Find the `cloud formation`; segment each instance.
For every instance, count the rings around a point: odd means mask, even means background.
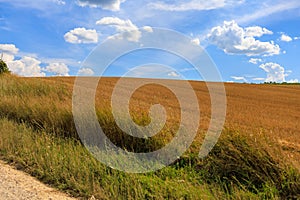
[[[207,36],[208,41],[224,51],[225,53],[230,54],[237,54],[251,56],[258,56],[262,55],[267,56],[277,55],[280,54],[280,47],[272,41],[268,42],[263,42],[255,38],[267,34],[274,34],[265,28],[259,27],[258,26],[243,28],[238,25],[235,21],[224,21],[223,25],[212,28],[210,32]]]
[[[236,81],[240,81],[247,82],[246,78],[241,76],[232,76],[230,77]]]
[[[149,3],[148,6],[149,7],[153,9],[169,11],[177,11],[202,10],[212,10],[224,7],[228,5],[237,4],[238,4],[245,1],[241,0],[239,1],[221,0],[212,0],[208,1],[204,0],[191,0],[187,2],[185,1],[172,1],[167,3],[160,1]]]
[[[93,43],[97,43],[98,41],[98,35],[95,29],[94,29],[76,28],[66,33],[64,36],[65,41],[71,43],[75,44],[79,44],[83,43],[84,44]]]
[[[251,58],[249,61],[249,63],[256,64],[263,62],[263,60],[259,58]]]
[[[50,63],[45,69],[45,71],[52,73],[56,76],[69,76],[69,69],[67,65],[63,63]]]
[[[117,11],[119,11],[121,3],[125,2],[127,0],[79,0],[77,1],[78,5],[79,5],[83,7],[88,6],[92,8],[97,8],[99,7],[106,10]]]
[[[19,49],[13,44],[0,44],[0,53],[3,55],[1,55],[3,60],[7,62],[10,61],[14,60],[14,55],[18,53]]]
[[[178,78],[176,77],[180,77],[181,76],[177,73],[173,71],[171,73],[170,71],[167,75],[171,77]]]
[[[200,39],[199,38],[195,38],[191,40],[191,43],[195,45],[200,45]]]
[[[40,65],[43,63],[39,59],[31,56],[24,56],[15,58],[17,53],[19,52],[19,49],[13,44],[0,44],[0,52],[3,52],[3,59],[7,64],[11,72],[18,75],[28,77],[42,77],[46,76],[46,72],[54,73],[55,75],[60,76],[68,76],[69,69],[67,65],[62,62],[55,62],[51,63],[47,66],[44,68]],[[43,62],[45,65],[47,62]]]
[[[92,69],[88,68],[82,68],[78,71],[78,75],[83,76],[90,76],[94,75],[94,71]]]
[[[292,79],[286,82],[290,83],[299,83],[299,80],[297,79]]]
[[[20,59],[7,62],[7,64],[10,70],[14,73],[22,76],[31,77],[42,77],[46,75],[42,70],[41,65],[40,67],[41,62],[35,58],[33,58],[28,56],[24,56]]]
[[[139,31],[138,27],[129,20],[123,20],[119,18],[115,17],[104,17],[96,22],[97,25],[106,25],[115,28],[119,35],[113,37],[117,37],[118,39],[122,39],[124,38],[128,40],[129,41],[138,42],[141,36],[141,32]],[[149,27],[144,27],[145,30],[152,31],[152,27],[150,30]]]
[[[294,40],[289,36],[283,33],[280,38],[281,41],[286,42],[290,42]]]
[[[270,62],[269,63],[261,64],[259,67],[264,70],[267,74],[267,79],[266,77],[265,82],[279,82],[277,83],[285,82],[286,80],[285,78],[287,75],[285,71],[284,67],[283,67],[276,63]]]
[[[55,3],[59,5],[65,5],[67,3],[65,1],[61,0],[53,0],[54,2]]]
[[[254,13],[247,13],[243,16],[238,18],[237,21],[240,23],[247,23],[255,21],[259,19],[268,17],[269,16],[274,14],[279,13],[297,8],[299,8],[300,7],[300,3],[299,0],[291,0],[289,1],[277,1],[277,3],[273,1],[269,1],[269,3],[263,2],[263,6],[262,6],[258,9],[256,9]]]

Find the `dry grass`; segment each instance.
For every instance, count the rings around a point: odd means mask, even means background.
[[[287,160],[292,161],[295,167],[300,168],[300,151],[299,147],[300,141],[300,103],[299,99],[300,93],[300,85],[258,85],[225,83],[227,98],[227,111],[225,127],[231,130],[238,130],[239,132],[256,140],[262,140],[263,143],[269,142],[278,145],[279,150],[273,147],[269,149],[274,156],[279,154],[285,156]],[[164,106],[168,112],[168,119],[167,123],[172,127],[180,121],[180,107],[173,93],[169,90],[161,86],[155,85],[147,85],[137,90],[133,95],[130,101],[130,107],[132,112],[136,118],[147,116],[150,106],[154,103],[158,102]],[[205,83],[192,81],[191,84],[195,91],[198,98],[201,111],[200,129],[199,130],[198,141],[201,141],[210,121],[210,97]],[[102,78],[99,84],[99,88],[96,98],[96,107],[101,110],[110,110],[111,95],[118,78]],[[55,78],[54,81],[63,82],[68,83],[71,88],[74,78]],[[180,87],[180,81],[170,81],[176,87]],[[128,79],[128,85],[134,84],[135,79]],[[126,90],[126,84],[123,89]],[[286,141],[283,144],[282,140]]]
[[[300,94],[300,85],[294,85],[289,86],[283,85],[262,85],[234,84],[229,83],[225,84],[227,95],[227,114],[225,128],[232,130],[237,130],[247,136],[271,145],[278,145],[278,148],[271,147],[269,150],[271,154],[283,156],[297,168],[300,169],[300,151],[299,147],[300,141],[300,122],[299,124],[300,102],[298,99]],[[71,107],[71,95],[73,87],[74,77],[67,78],[43,78],[31,80],[24,78],[18,78],[18,81],[9,81],[10,86],[1,87],[5,89],[1,91],[2,95],[0,108],[1,114],[22,121],[28,121],[35,126],[46,127],[52,131],[61,134],[74,136],[75,130],[72,118]],[[136,122],[147,124],[149,122],[148,111],[151,105],[158,102],[166,108],[168,116],[166,130],[168,134],[158,134],[155,138],[164,138],[165,143],[172,139],[172,135],[170,129],[176,132],[180,118],[180,110],[179,105],[173,93],[161,86],[155,85],[147,85],[137,90],[131,99],[130,103],[130,107]],[[199,133],[197,137],[197,142],[194,146],[196,151],[208,126],[210,119],[210,99],[206,85],[202,82],[191,82],[200,102],[201,116]],[[105,113],[104,118],[108,118],[112,119],[110,112],[111,95],[118,78],[102,78],[99,87],[96,98],[96,107],[99,113]],[[128,141],[131,145],[133,138],[124,135],[118,139],[115,137],[110,137],[117,143]],[[116,128],[113,121],[109,120],[110,125],[108,129],[114,132]],[[180,81],[170,81],[176,87],[180,87]],[[128,79],[128,85],[134,84],[135,79]],[[8,90],[7,88],[19,88],[23,93],[12,89]],[[23,86],[20,88],[12,84],[18,84]],[[49,84],[54,86],[50,90]],[[118,130],[119,135],[123,133]],[[126,84],[123,89],[126,90]]]

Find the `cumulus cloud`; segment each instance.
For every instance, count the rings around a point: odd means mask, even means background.
[[[292,79],[286,82],[290,83],[299,83],[299,80],[297,79]]]
[[[287,75],[285,71],[284,67],[283,67],[276,63],[271,62],[269,63],[261,64],[259,67],[264,70],[267,74],[267,79],[266,77],[265,82],[277,82],[282,83],[280,82],[285,82],[286,80],[285,78]]]
[[[196,45],[200,45],[200,39],[199,38],[195,38],[191,40],[192,44]]]
[[[2,59],[7,62],[10,61],[14,60],[14,59],[15,54],[17,54],[19,50],[14,44],[0,44],[0,52],[2,55]]]
[[[161,1],[149,3],[148,6],[149,7],[153,9],[169,11],[180,11],[199,10],[211,10],[220,8],[224,7],[228,5],[237,4],[244,2],[243,0],[232,1],[228,0],[212,0],[208,1],[204,0],[192,0],[188,1],[177,1],[173,3],[166,3]]]
[[[69,76],[69,70],[68,66],[64,63],[50,63],[44,70],[48,72],[52,73],[57,76]]]
[[[251,58],[249,61],[249,63],[256,64],[261,63],[263,60],[259,58]]]
[[[291,42],[293,39],[289,36],[283,33],[280,38],[281,41],[286,42]]]
[[[45,72],[44,74],[42,71],[41,65],[40,67],[41,62],[35,58],[28,56],[24,56],[20,59],[16,60],[15,56],[19,51],[19,49],[13,44],[0,44],[0,50],[3,54],[3,59],[7,64],[9,69],[15,74],[17,74],[23,76],[37,76],[42,77],[40,76],[45,76]]]
[[[241,76],[231,76],[231,78],[237,81],[240,81],[247,82],[246,78]]]
[[[7,62],[7,64],[10,70],[14,73],[22,76],[33,77],[41,77],[45,76],[45,74],[42,70],[41,65],[40,67],[41,62],[35,58],[27,56],[24,56],[20,59]]]
[[[148,26],[144,26],[142,29],[148,32],[152,33],[153,31],[152,27]]]
[[[267,34],[272,35],[273,33],[273,32],[265,28],[260,27],[258,26],[254,26],[252,27],[246,27],[245,30],[245,36],[248,37],[260,37]]]
[[[15,55],[19,52],[19,49],[13,44],[0,44],[0,52],[3,52],[3,59],[7,64],[9,68],[12,73],[22,76],[29,77],[42,77],[46,75],[45,72],[49,72],[59,76],[68,76],[69,69],[67,65],[61,62],[56,62],[50,63],[47,67],[43,68],[41,66],[42,62],[38,59],[34,57],[30,56],[22,56],[21,58],[15,59]]]
[[[173,71],[167,74],[167,75],[171,77],[179,77],[181,76],[177,73]]]
[[[119,11],[121,3],[125,2],[127,0],[79,0],[77,1],[78,5],[79,5],[83,7],[88,6],[94,8],[100,7],[101,8],[107,10],[115,11]]]
[[[94,71],[92,69],[88,68],[82,68],[78,71],[78,75],[83,76],[90,76],[94,75]]]
[[[272,32],[264,28],[258,27],[257,26],[253,27],[242,28],[234,21],[224,21],[223,25],[212,28],[210,32],[207,36],[207,38],[210,43],[215,45],[226,53],[231,54],[238,54],[250,56],[257,56],[261,55],[268,56],[276,55],[280,54],[280,47],[272,41],[268,42],[263,42],[256,39],[255,37],[260,37],[265,34],[272,34]]]
[[[98,35],[95,29],[94,29],[76,28],[66,33],[64,36],[65,41],[71,43],[75,44],[86,43],[97,43],[98,41]]]
[[[119,34],[118,36],[113,36],[117,39],[122,39],[124,38],[128,40],[128,41],[137,42],[138,42],[141,36],[141,32],[139,31],[138,27],[129,20],[123,20],[119,18],[115,17],[104,17],[96,22],[97,25],[106,25],[115,28],[116,30]],[[145,29],[149,30],[148,31],[150,30],[149,27]]]

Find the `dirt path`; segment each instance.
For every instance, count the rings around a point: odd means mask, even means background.
[[[70,200],[74,199],[61,192],[58,191],[40,182],[36,179],[21,171],[15,169],[2,161],[0,161],[0,200],[57,200],[55,199],[62,200]]]

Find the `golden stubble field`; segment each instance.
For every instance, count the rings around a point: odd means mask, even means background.
[[[274,154],[284,155],[288,161],[292,161],[295,166],[300,170],[300,103],[299,99],[300,95],[300,85],[287,85],[247,84],[225,83],[227,99],[227,109],[226,120],[224,128],[236,131],[258,140],[264,140],[271,145],[276,144],[271,148]],[[135,91],[130,100],[130,111],[136,118],[146,116],[151,105],[159,103],[164,106],[167,112],[167,124],[176,126],[180,120],[180,107],[178,101],[173,93],[164,87],[159,85],[146,85]],[[205,82],[190,81],[198,98],[199,106],[201,110],[200,129],[197,138],[201,139],[208,127],[210,121],[211,111],[210,97]],[[100,110],[110,110],[111,106],[111,98],[112,92],[119,78],[101,78],[98,87],[96,98],[96,108]],[[51,82],[62,82],[68,85],[70,90],[73,88],[75,77],[65,78],[57,78],[45,78]],[[136,79],[128,78],[125,85],[122,86],[125,91],[128,85],[134,84]],[[174,87],[181,87],[181,81],[169,80]]]

